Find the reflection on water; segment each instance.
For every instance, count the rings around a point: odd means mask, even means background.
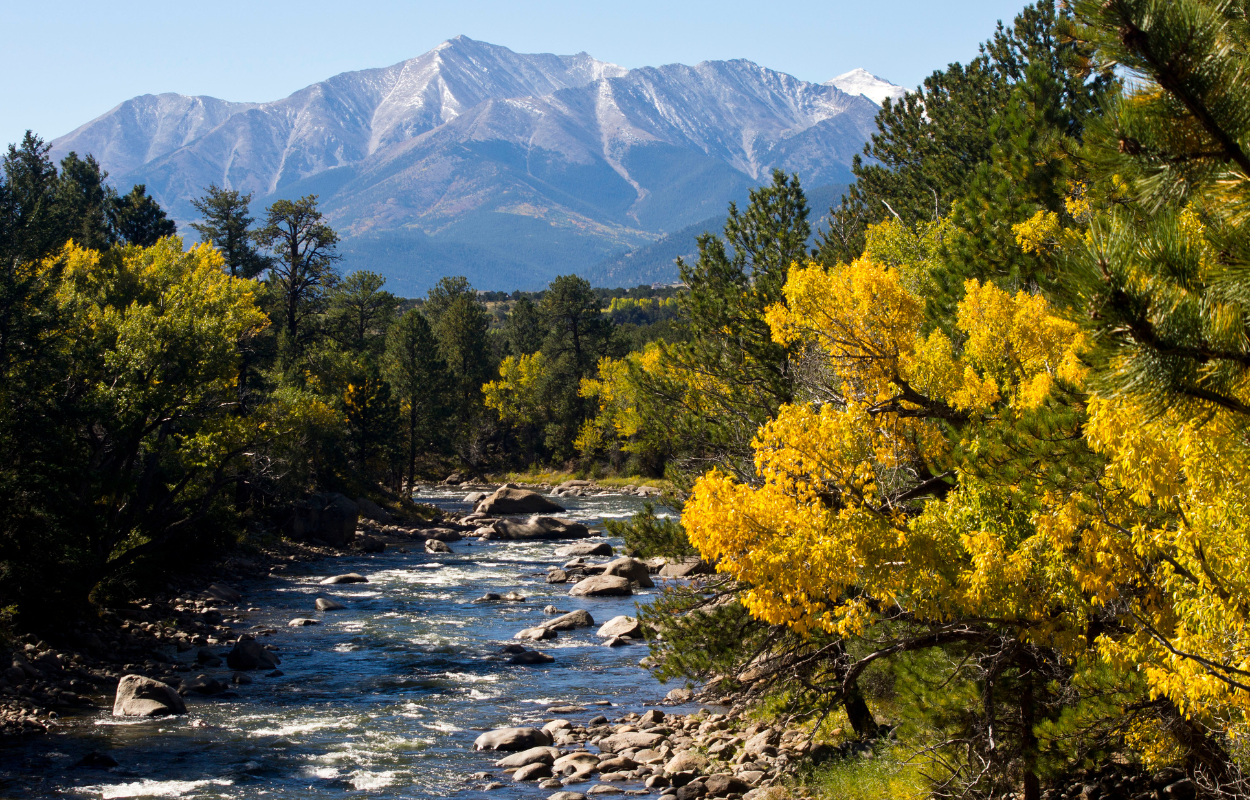
[[[528,782],[487,794],[465,778],[476,771],[494,771],[495,756],[471,751],[479,730],[546,720],[545,707],[568,702],[589,709],[570,718],[590,718],[604,710],[589,704],[605,698],[617,705],[610,717],[658,700],[665,691],[636,663],[647,653],[643,647],[604,648],[592,628],[565,632],[538,647],[556,655],[555,663],[535,667],[507,666],[495,653],[517,631],[545,620],[542,608],[551,603],[563,611],[586,608],[599,624],[633,609],[659,589],[644,590],[632,598],[570,598],[567,585],[545,584],[546,567],[563,562],[553,552],[562,543],[471,542],[452,543],[453,555],[390,551],[293,566],[285,576],[238,587],[256,612],[238,613],[237,630],[269,626],[279,631],[266,640],[280,648],[283,677],[259,677],[232,698],[188,698],[188,716],[163,720],[115,720],[104,711],[73,728],[0,750],[0,797],[171,798],[347,797],[420,798],[547,797],[551,792]],[[631,497],[560,498],[569,516],[602,531],[603,518],[628,516],[641,508],[642,500]],[[427,490],[417,498],[457,512],[467,511],[462,491]],[[110,753],[121,766],[107,771],[71,768],[81,757],[92,750]],[[322,577],[352,570],[369,576],[369,584],[319,586]],[[528,602],[473,604],[484,592],[524,593]],[[333,597],[349,607],[344,611],[314,612],[315,596]],[[290,629],[285,622],[297,616],[318,618],[320,625]],[[230,670],[198,668],[210,677],[228,678]],[[194,650],[178,657],[192,661]]]

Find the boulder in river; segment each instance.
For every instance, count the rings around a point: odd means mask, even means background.
[[[448,544],[435,539],[427,539],[424,546],[426,553],[451,553],[452,551]]]
[[[511,752],[526,750],[536,747],[548,747],[552,745],[552,739],[550,735],[538,729],[530,727],[510,727],[484,732],[474,741],[474,750],[506,751]]]
[[[640,624],[636,618],[622,615],[613,618],[599,628],[596,635],[606,638],[623,636],[634,638],[642,638],[642,632]]]
[[[571,579],[569,575],[564,569],[551,569],[546,576],[546,582],[549,584],[555,584],[566,583]]]
[[[427,540],[436,540],[442,542],[453,542],[460,541],[464,538],[459,531],[449,528],[441,528],[436,528],[426,529],[418,531],[417,535]]]
[[[585,538],[592,535],[586,525],[575,522],[542,516],[532,516],[525,522],[505,519],[497,521],[492,527],[493,533],[492,538],[510,540],[540,540],[570,538]]]
[[[533,763],[515,770],[512,776],[514,781],[529,781],[538,780],[552,777],[552,770],[550,765],[542,763]]]
[[[565,509],[547,498],[535,492],[518,488],[510,484],[505,484],[480,501],[475,509],[477,513],[488,515],[517,514],[527,514],[564,511]]]
[[[385,552],[386,545],[382,540],[372,536],[363,535],[357,537],[353,543],[353,547],[361,552],[373,554]]]
[[[632,592],[629,579],[619,576],[597,575],[585,579],[576,584],[568,593],[572,596],[630,596]]]
[[[558,557],[599,556],[610,556],[614,554],[612,546],[605,541],[597,542],[579,542],[557,548],[554,553]]]
[[[476,603],[482,603],[502,600],[502,596],[497,593],[492,592],[488,592],[471,602]]]
[[[604,641],[604,646],[609,647],[615,647],[633,644],[635,640],[629,637],[613,636]]]
[[[318,597],[315,603],[317,610],[322,611],[344,610],[347,607],[343,604],[331,599]]]
[[[197,653],[197,662],[208,667],[217,667],[221,665],[222,661],[217,655],[207,648],[200,648]]]
[[[572,630],[579,627],[592,627],[595,623],[592,616],[587,611],[580,609],[542,623],[542,627],[557,631],[563,631]]]
[[[348,573],[346,574],[338,575],[327,578],[320,581],[320,585],[332,585],[369,582],[367,578],[357,573]]]
[[[514,665],[534,665],[550,663],[556,661],[554,657],[542,652],[527,650],[512,656],[507,663]]]
[[[636,583],[643,588],[650,588],[654,586],[645,563],[636,559],[625,557],[621,557],[604,565],[602,575],[616,575],[624,577]]]
[[[319,624],[318,620],[310,618],[296,618],[288,621],[288,627],[301,627]]]
[[[463,497],[463,502],[470,505],[476,505],[487,497],[489,495],[484,492],[472,492]]]
[[[510,602],[525,602],[527,598],[514,590],[503,595],[501,599]]]
[[[587,796],[583,793],[568,791],[558,791],[547,797],[547,800],[587,800]]]
[[[226,682],[201,675],[184,681],[180,686],[179,694],[183,696],[193,692],[202,695],[208,696],[222,693],[228,690],[229,686]]]
[[[113,716],[134,716],[145,717],[186,713],[186,707],[183,700],[173,688],[168,685],[144,676],[131,674],[124,676],[118,684],[113,711]]]
[[[540,763],[550,766],[560,755],[560,751],[554,747],[546,746],[539,746],[515,753],[495,762],[495,766],[503,769],[524,767],[536,763]]]
[[[559,615],[565,613],[553,605],[549,605],[543,608],[543,613],[550,615]]]
[[[536,641],[554,639],[557,637],[556,631],[549,628],[540,626],[540,627],[527,628],[515,634],[513,638],[518,640],[527,641]]]
[[[233,648],[227,656],[226,660],[229,667],[234,670],[273,669],[280,663],[280,658],[274,653],[264,648],[250,635],[245,634],[240,636]]]
[[[286,528],[292,539],[301,540],[317,539],[336,547],[346,547],[354,538],[359,516],[359,510],[357,504],[342,494],[332,492],[315,494],[305,500],[294,504],[292,516]]]

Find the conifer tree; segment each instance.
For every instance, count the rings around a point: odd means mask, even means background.
[[[222,189],[214,183],[209,186],[204,197],[193,200],[192,204],[203,217],[202,221],[190,224],[203,240],[211,244],[221,251],[229,273],[235,277],[254,279],[268,268],[267,259],[256,251],[250,229],[254,219],[250,216],[249,205],[253,197],[252,193],[243,194],[238,191]]]
[[[136,184],[129,193],[118,198],[112,205],[110,211],[110,221],[115,237],[122,242],[143,247],[150,247],[162,238],[176,234],[176,225],[173,220],[168,219],[165,212],[155,200],[146,193],[145,184]]]
[[[425,316],[414,308],[402,315],[388,333],[386,347],[386,374],[395,391],[404,428],[405,470],[405,485],[410,490],[414,485],[418,453],[439,452],[443,445],[446,420],[450,413],[449,402],[450,377],[445,363],[439,353],[438,342]]]

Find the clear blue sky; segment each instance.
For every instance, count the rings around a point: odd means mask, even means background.
[[[133,0],[64,0],[60,2],[6,2],[0,9],[4,43],[0,54],[0,144],[16,141],[27,127],[52,140],[131,97],[147,93],[203,94],[236,101],[270,101],[340,72],[388,65],[422,53],[459,33],[523,52],[587,53],[629,67],[743,57],[817,83],[858,66],[911,89],[935,68],[975,57],[978,43],[990,36],[997,20],[1011,21],[1025,0],[793,0],[786,2],[635,0],[565,2],[561,0],[446,0],[442,2],[383,0],[247,0],[137,2]]]

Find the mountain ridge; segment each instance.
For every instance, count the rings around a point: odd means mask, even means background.
[[[464,270],[479,288],[531,288],[511,285],[529,274],[531,287],[657,240],[668,233],[719,214],[777,167],[797,172],[808,186],[849,182],[851,162],[871,133],[878,106],[866,92],[851,93],[832,83],[814,84],[742,59],[626,69],[587,55],[523,54],[461,36],[389,67],[341,73],[275,101],[252,104],[170,94],[135,97],[50,143],[57,158],[72,150],[94,153],[120,190],[141,182],[183,227],[197,216],[190,202],[210,183],[256,194],[254,213],[273,199],[317,193],[329,220],[344,236],[345,268],[373,268],[410,292],[431,284],[430,263],[453,268],[458,257],[475,266]],[[861,80],[848,88],[874,88]]]

